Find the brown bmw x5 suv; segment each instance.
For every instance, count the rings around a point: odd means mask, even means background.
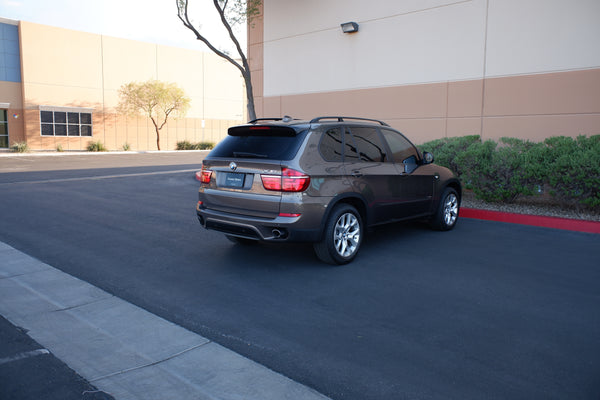
[[[430,153],[421,154],[407,138],[381,121],[350,117],[321,117],[306,121],[286,117],[273,119],[257,119],[246,124],[229,128],[227,137],[215,147],[203,161],[197,213],[200,222],[205,228],[222,232],[234,242],[249,243],[253,241],[286,242],[313,242],[317,257],[330,264],[344,264],[350,262],[357,254],[367,228],[386,223],[418,218],[428,220],[434,229],[451,230],[457,222],[461,196],[461,182],[447,169],[434,164]]]

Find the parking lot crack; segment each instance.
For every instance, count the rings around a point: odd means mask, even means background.
[[[76,309],[90,305],[101,302],[109,300],[115,297],[114,295],[109,296],[111,297],[101,298],[95,299],[88,302],[83,303],[74,305],[72,306],[61,308],[51,311],[53,312],[61,312],[68,311]]]
[[[89,379],[89,382],[93,382],[98,381],[120,375],[130,372],[154,366],[165,362],[202,347],[212,342],[207,340],[206,342],[198,344],[183,350],[163,359],[142,365],[125,369],[109,374],[95,378]]]

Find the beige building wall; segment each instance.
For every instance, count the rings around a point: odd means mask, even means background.
[[[135,118],[117,115],[118,89],[126,83],[151,79],[177,83],[191,99],[191,107],[185,118],[171,119],[161,131],[161,150],[173,150],[178,141],[188,140],[193,142],[206,141],[219,142],[226,134],[226,128],[244,120],[245,111],[243,81],[235,68],[214,54],[81,32],[20,21],[24,136],[30,148],[37,150],[55,150],[59,145],[66,150],[83,150],[90,141],[101,141],[109,150],[120,150],[127,143],[132,150],[156,150],[156,135],[151,121],[144,117]],[[93,137],[42,136],[40,130],[40,106],[67,107],[91,110],[93,118]],[[10,129],[11,143],[17,135]]]
[[[7,109],[8,127],[10,144],[24,141],[25,137],[23,113],[22,92],[20,83],[0,81],[0,93],[2,93],[2,97],[0,100],[0,109]]]
[[[592,0],[473,0],[461,1],[439,0],[382,0],[366,3],[359,0],[340,0],[299,2],[292,0],[264,0],[263,14],[249,30],[249,51],[259,115],[308,118],[320,115],[351,115],[383,119],[419,143],[436,138],[480,133],[485,139],[512,136],[535,140],[557,135],[600,134],[600,47],[596,44],[600,33],[600,2]],[[359,33],[343,34],[339,24],[351,21],[359,23]]]

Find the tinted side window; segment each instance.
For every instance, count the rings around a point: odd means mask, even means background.
[[[348,130],[344,130],[344,162],[355,162],[359,160],[359,156],[358,149],[354,140],[354,139]]]
[[[397,132],[391,130],[383,129],[381,130],[392,152],[393,160],[397,163],[409,163],[416,164],[418,157],[417,152],[414,146],[403,136]]]
[[[372,127],[354,127],[350,129],[355,139],[358,148],[361,161],[374,162],[384,162],[386,159],[386,150],[376,128]]]
[[[334,128],[328,128],[324,131],[322,135],[321,140],[319,147],[320,152],[323,158],[327,161],[338,162],[342,162],[342,151],[343,147],[342,140],[341,127],[336,127]]]

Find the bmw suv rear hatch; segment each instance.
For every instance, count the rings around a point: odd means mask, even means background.
[[[203,188],[200,192],[200,200],[207,209],[240,215],[263,218],[275,218],[279,215],[281,198],[284,191],[283,185],[290,170],[285,162],[294,158],[306,135],[307,130],[284,125],[263,123],[259,125],[251,124],[233,127],[228,130],[228,135],[207,157],[203,162],[202,175]]]

